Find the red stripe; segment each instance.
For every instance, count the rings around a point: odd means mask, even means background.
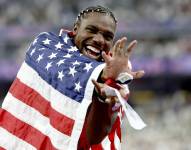
[[[110,140],[111,144],[110,146],[111,150],[115,150],[114,139],[115,132],[111,132],[108,136],[109,140]]]
[[[110,148],[111,146],[111,150],[115,150],[114,137],[115,139],[115,133],[117,133],[117,135],[119,138],[120,139],[122,138],[120,137],[119,136],[118,130],[120,129],[121,131],[120,126],[120,119],[121,118],[117,117],[112,127],[112,129],[108,136],[111,143]]]
[[[101,144],[97,144],[99,145],[93,145],[91,146],[91,150],[103,150],[103,148]]]
[[[58,112],[52,108],[50,102],[46,100],[37,92],[33,89],[29,87],[23,83],[17,78],[13,83],[9,91],[15,97],[26,104],[34,108],[40,112],[43,115],[49,118],[50,119],[50,123],[54,128],[63,133],[69,136],[71,135],[74,124],[74,120]]]
[[[0,146],[0,150],[7,150],[5,149],[1,147]]]
[[[0,122],[0,126],[2,127],[12,134],[25,141],[37,148],[39,150],[54,150],[57,148],[54,148],[49,138],[36,129],[22,121],[16,118],[11,114],[5,110],[0,108],[0,115],[1,117]]]
[[[121,124],[119,116],[118,119],[116,123],[116,127],[117,125],[116,129],[116,133],[118,137],[120,140],[121,143],[121,129],[120,124]]]

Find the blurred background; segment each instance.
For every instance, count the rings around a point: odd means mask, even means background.
[[[191,0],[154,0],[150,1],[146,0],[107,0],[103,1],[99,0],[95,1],[85,0],[75,1],[77,0],[22,0],[18,1],[14,0],[0,0],[0,102],[2,102],[24,58],[25,53],[30,43],[40,32],[49,31],[59,34],[60,28],[71,29],[79,11],[87,6],[99,4],[110,8],[114,13],[118,21],[118,26],[116,39],[123,36],[127,36],[129,42],[134,39],[138,40],[138,44],[135,49],[131,58],[134,70],[140,69],[144,69],[146,74],[142,79],[136,80],[130,84],[131,94],[129,102],[143,119],[146,123],[147,127],[139,132],[130,127],[126,119],[124,119],[123,130],[123,140],[122,150],[187,150],[191,150],[191,58]]]

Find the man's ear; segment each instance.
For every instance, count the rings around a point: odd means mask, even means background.
[[[78,27],[78,24],[75,24],[73,30],[73,32],[72,30],[74,37],[77,33]]]

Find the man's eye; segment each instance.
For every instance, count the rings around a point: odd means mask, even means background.
[[[104,35],[105,39],[108,41],[109,41],[113,40],[113,36],[109,35]]]
[[[87,31],[91,33],[96,33],[98,31],[95,29],[91,28],[87,28]]]

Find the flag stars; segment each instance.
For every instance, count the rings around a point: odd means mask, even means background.
[[[39,55],[36,61],[39,63],[41,59],[42,61],[43,57],[43,54]]]
[[[59,65],[64,64],[65,59],[61,59],[63,60],[59,60],[57,63],[58,66],[61,66]]]
[[[72,67],[69,68],[70,72],[69,70],[69,75],[72,75],[74,78],[74,75],[77,71],[76,72],[75,67],[70,68]]]
[[[76,83],[75,84],[75,90],[78,92],[80,92],[81,87],[82,88],[80,84],[80,82]]]
[[[45,50],[45,48],[40,48],[37,50],[41,51]]]
[[[91,64],[92,63],[85,63],[84,71],[85,69],[88,73],[90,69],[93,68]]]
[[[64,76],[63,71],[59,71],[61,72],[58,71],[58,78],[59,80],[60,78],[61,82]]]
[[[57,53],[53,53],[49,56],[47,56],[51,59],[56,58]]]
[[[78,51],[77,47],[75,46],[71,46],[68,50],[69,52],[73,52]]]
[[[50,41],[47,37],[46,40],[42,41],[44,44],[45,45],[49,45],[51,40]]]
[[[35,53],[36,49],[35,47],[34,50],[33,48],[30,54],[31,57],[34,53]]]
[[[47,71],[48,71],[51,66],[52,68],[52,62],[51,62],[47,63],[47,64],[45,68]]]
[[[62,45],[59,41],[55,46],[57,51],[57,49],[61,49],[63,45],[63,43]]]
[[[33,41],[33,45],[34,45],[38,42],[38,38],[37,38]]]
[[[71,64],[73,64],[73,66],[76,65],[80,65],[81,62],[78,62],[77,60]]]
[[[64,41],[67,45],[67,42],[69,38],[70,37],[66,36],[64,37]]]
[[[72,55],[68,53],[64,56],[63,57],[67,58],[71,58]]]

